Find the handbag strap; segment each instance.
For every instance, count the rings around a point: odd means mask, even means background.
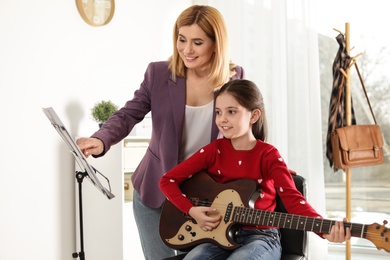
[[[363,80],[358,67],[356,61],[354,64],[358,75],[364,92],[367,101],[372,115],[374,120],[375,124],[377,124],[377,122],[372,108],[370,102]]]
[[[376,118],[375,116],[372,108],[370,102],[363,80],[356,62],[354,62],[355,67],[364,92],[366,99],[370,109],[372,115],[374,120],[375,124],[377,124]],[[339,88],[338,99],[336,108],[340,107],[339,106],[340,101],[342,92],[342,88],[344,83],[344,79],[345,77],[343,74],[341,82],[339,85]]]

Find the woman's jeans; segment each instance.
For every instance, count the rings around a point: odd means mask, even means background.
[[[209,243],[199,244],[188,253],[184,259],[187,260],[215,260],[219,259],[240,260],[276,260],[280,259],[282,250],[280,242],[279,231],[275,228],[270,228],[272,229],[250,230],[238,229],[236,236],[236,242],[243,245],[234,250],[226,250],[214,244]]]
[[[135,219],[137,226],[142,247],[143,252],[146,260],[155,260],[167,258],[175,255],[174,250],[165,245],[160,236],[159,231],[159,225],[161,212],[161,208],[151,208],[143,204],[140,198],[138,193],[134,190],[133,199],[133,208]]]

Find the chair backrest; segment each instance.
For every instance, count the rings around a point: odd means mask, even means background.
[[[281,237],[282,255],[281,260],[302,260],[307,259],[307,252],[308,244],[307,233],[306,231],[302,231],[287,229],[280,229]],[[304,197],[307,197],[307,192],[306,179],[299,175],[292,173],[292,177],[295,183],[296,187],[301,193]],[[279,196],[277,196],[277,205],[275,211],[287,213],[287,212]]]

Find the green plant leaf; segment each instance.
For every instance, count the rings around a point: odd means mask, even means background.
[[[94,120],[99,123],[103,123],[106,122],[111,115],[118,110],[118,106],[115,104],[110,100],[106,101],[101,101],[95,104],[93,108],[91,109],[91,113]]]

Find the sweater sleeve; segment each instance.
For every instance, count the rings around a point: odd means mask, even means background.
[[[214,147],[213,143],[212,143],[197,151],[197,152],[186,160],[179,164],[169,171],[163,175],[164,176],[160,179],[159,186],[161,190],[170,202],[174,205],[185,214],[188,214],[189,209],[193,206],[189,198],[187,198],[185,194],[184,195],[180,189],[180,185],[186,180],[190,178],[194,175],[203,170],[207,170],[213,157],[214,153]]]
[[[270,157],[267,160],[269,163],[268,167],[270,167],[271,178],[274,180],[274,184],[275,188],[283,203],[286,209],[289,214],[293,214],[310,217],[317,218],[322,218],[322,216],[315,210],[301,193],[297,189],[295,185],[294,181],[288,168],[284,161],[284,160],[275,148],[268,156]],[[322,234],[316,234],[321,237],[322,237]]]

